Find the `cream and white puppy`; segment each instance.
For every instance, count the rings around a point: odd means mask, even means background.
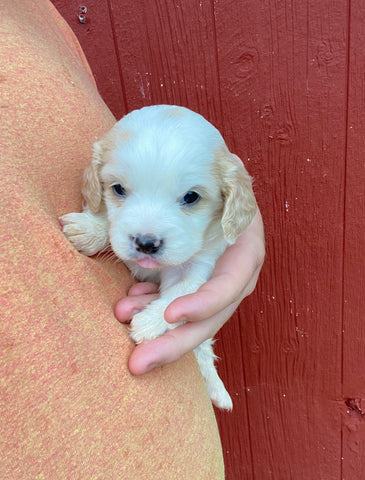
[[[256,203],[249,176],[238,158],[229,152],[220,133],[200,115],[182,107],[158,105],[134,111],[124,117],[94,145],[92,160],[85,172],[82,191],[85,202],[83,213],[71,213],[61,217],[64,233],[78,250],[87,255],[93,255],[110,245],[115,254],[124,261],[137,279],[160,283],[160,297],[134,316],[131,322],[131,338],[138,343],[153,339],[176,327],[164,321],[164,310],[175,298],[194,292],[211,277],[217,259],[250,223],[256,211]],[[211,338],[194,350],[213,403],[219,408],[232,409],[232,401],[217,373],[214,363],[215,358]]]

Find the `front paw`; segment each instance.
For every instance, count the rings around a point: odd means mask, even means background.
[[[108,235],[105,221],[99,219],[87,212],[80,213],[71,213],[60,217],[60,222],[63,228],[63,232],[68,239],[79,252],[88,256],[92,256],[104,248],[108,241]]]
[[[141,312],[136,314],[131,321],[130,330],[130,336],[137,344],[157,338],[164,334],[169,329],[173,327],[164,320],[164,307],[158,305],[150,304]]]

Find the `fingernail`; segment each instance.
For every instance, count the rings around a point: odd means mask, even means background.
[[[188,318],[187,316],[183,316],[179,318],[178,322],[180,323],[184,323],[188,322]]]
[[[158,363],[153,363],[149,365],[146,368],[146,372],[148,372],[161,365]]]

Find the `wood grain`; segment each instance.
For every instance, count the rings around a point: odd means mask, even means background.
[[[115,32],[113,21],[113,13],[110,8],[108,0],[92,0],[85,2],[78,0],[52,0],[52,2],[60,12],[71,27],[76,35],[91,66],[96,82],[104,100],[118,120],[126,113],[126,105],[121,63],[119,52],[116,47]],[[80,8],[86,5],[87,11],[84,15],[85,23],[81,23],[79,19]]]
[[[365,162],[364,149],[365,127],[364,98],[365,59],[364,44],[365,4],[360,1],[353,1],[349,12],[348,99],[346,177],[345,230],[344,241],[344,271],[343,362],[343,397],[345,402],[343,416],[343,478],[357,478],[360,472],[365,472],[365,324],[364,320],[365,304],[365,278],[364,274],[365,246],[364,224],[365,214]]]
[[[365,9],[360,0],[325,0],[321,2],[208,0],[159,0],[132,2],[125,0],[89,1],[86,24],[80,24],[77,18],[79,3],[72,0],[53,0],[76,33],[92,66],[101,93],[116,116],[144,105],[159,103],[181,104],[202,113],[221,130],[230,148],[241,157],[255,180],[255,190],[266,225],[267,259],[256,291],[245,301],[226,327],[219,334],[216,349],[221,358],[218,367],[233,397],[234,409],[232,414],[217,412],[225,459],[227,480],[304,480],[361,479],[365,465],[365,328],[363,324],[364,292],[364,137]]]

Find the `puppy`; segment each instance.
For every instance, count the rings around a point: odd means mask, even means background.
[[[160,336],[177,325],[168,324],[164,319],[164,310],[176,298],[194,292],[210,278],[215,264],[228,245],[233,243],[253,219],[257,208],[250,177],[237,157],[229,152],[220,133],[200,115],[182,107],[158,105],[134,111],[124,117],[94,145],[92,159],[84,174],[82,193],[85,201],[83,212],[64,215],[61,219],[64,233],[76,248],[85,255],[93,255],[110,245],[115,254],[123,260],[138,280],[160,282],[160,297],[134,316],[131,322],[131,337],[137,344]],[[199,346],[194,351],[213,403],[221,409],[232,410],[232,401],[214,367],[213,339],[209,339]]]

